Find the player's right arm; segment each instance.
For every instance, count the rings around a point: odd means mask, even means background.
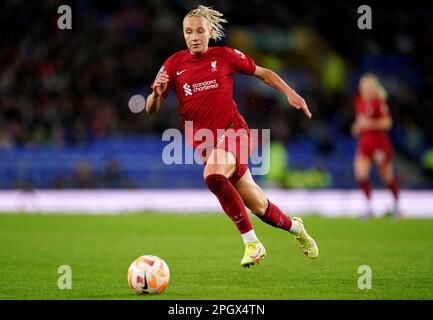
[[[301,109],[308,118],[313,117],[304,99],[298,94],[278,75],[273,71],[269,69],[261,67],[256,64],[256,69],[254,75],[265,83],[278,90],[282,92],[286,95],[288,102],[297,109]]]
[[[167,88],[169,80],[169,78],[168,74],[164,71],[160,76],[158,76],[153,85],[153,91],[148,97],[146,101],[146,111],[148,114],[152,114],[158,111],[159,111],[160,106],[164,100],[165,99],[163,95]]]

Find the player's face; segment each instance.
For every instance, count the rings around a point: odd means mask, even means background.
[[[208,45],[210,37],[210,31],[209,24],[204,18],[198,17],[185,17],[183,24],[183,31],[185,40],[189,51],[193,54],[199,54],[204,53],[208,49]]]
[[[364,100],[370,100],[374,98],[375,96],[376,89],[375,84],[373,80],[368,78],[365,78],[360,81],[359,89],[361,97]]]

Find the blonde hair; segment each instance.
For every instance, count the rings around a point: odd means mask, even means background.
[[[194,16],[203,18],[208,21],[211,31],[211,38],[215,40],[220,40],[224,37],[223,26],[220,24],[228,22],[227,20],[222,18],[223,14],[216,10],[212,9],[212,7],[207,7],[200,4],[197,8],[192,10],[187,13],[184,19],[188,17],[192,17]]]
[[[372,81],[373,84],[376,90],[376,96],[382,100],[382,101],[386,101],[388,94],[386,90],[380,82],[378,78],[378,77],[371,73],[367,73],[363,74],[360,80],[361,81],[368,80]]]

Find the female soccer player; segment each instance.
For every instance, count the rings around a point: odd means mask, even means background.
[[[393,216],[398,219],[401,214],[399,210],[399,186],[397,181],[394,176],[392,158],[392,147],[388,136],[388,132],[392,126],[392,119],[388,107],[386,103],[387,93],[375,75],[371,74],[366,74],[361,77],[359,84],[359,96],[355,102],[356,112],[356,119],[352,126],[352,134],[358,138],[358,143],[354,163],[355,177],[367,200],[366,218],[374,217],[371,204],[371,186],[369,182],[369,176],[373,162],[377,165],[380,177],[392,193],[394,200]]]
[[[304,100],[277,75],[271,71],[256,65],[252,58],[241,52],[227,47],[208,47],[209,39],[220,40],[224,35],[221,23],[226,22],[221,13],[208,7],[200,5],[185,16],[183,22],[183,32],[187,48],[172,55],[165,61],[152,85],[153,91],[147,98],[146,111],[151,114],[159,110],[161,104],[168,95],[170,89],[175,91],[179,101],[179,105],[184,127],[186,121],[192,121],[194,134],[205,128],[213,134],[212,145],[203,147],[201,141],[192,141],[192,146],[196,148],[204,163],[204,180],[210,191],[216,196],[225,212],[236,225],[240,232],[246,248],[241,264],[244,267],[249,267],[260,262],[266,255],[265,249],[256,235],[245,207],[247,207],[264,222],[294,234],[300,248],[307,257],[316,258],[319,253],[316,243],[308,234],[300,218],[289,218],[274,204],[268,200],[261,188],[254,182],[245,160],[251,155],[251,143],[241,144],[245,140],[250,141],[250,131],[245,121],[238,111],[233,98],[233,74],[241,73],[255,76],[286,95],[289,103],[297,109],[302,109],[307,117],[312,116]],[[224,134],[217,135],[220,129],[228,129]],[[231,128],[235,134],[227,134]]]

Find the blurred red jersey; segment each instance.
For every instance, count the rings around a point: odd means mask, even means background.
[[[254,60],[238,50],[226,47],[209,47],[205,53],[200,55],[193,55],[187,50],[179,51],[168,58],[164,63],[157,76],[166,71],[169,76],[169,82],[163,98],[167,98],[170,90],[174,90],[178,98],[183,127],[185,127],[185,121],[193,121],[193,132],[203,128],[212,130],[216,142],[218,140],[217,129],[226,129],[240,122],[242,126],[247,127],[243,118],[238,112],[236,103],[233,99],[233,74],[241,73],[250,75],[254,74],[256,67]],[[201,143],[195,140],[192,146],[196,147]]]
[[[379,163],[386,163],[392,160],[392,148],[387,130],[365,130],[360,133],[358,144],[357,152],[370,158]],[[389,109],[387,104],[383,101],[379,99],[369,100],[371,101],[365,101],[358,97],[355,102],[356,114],[357,117],[365,117],[371,119],[378,119],[389,115]]]

